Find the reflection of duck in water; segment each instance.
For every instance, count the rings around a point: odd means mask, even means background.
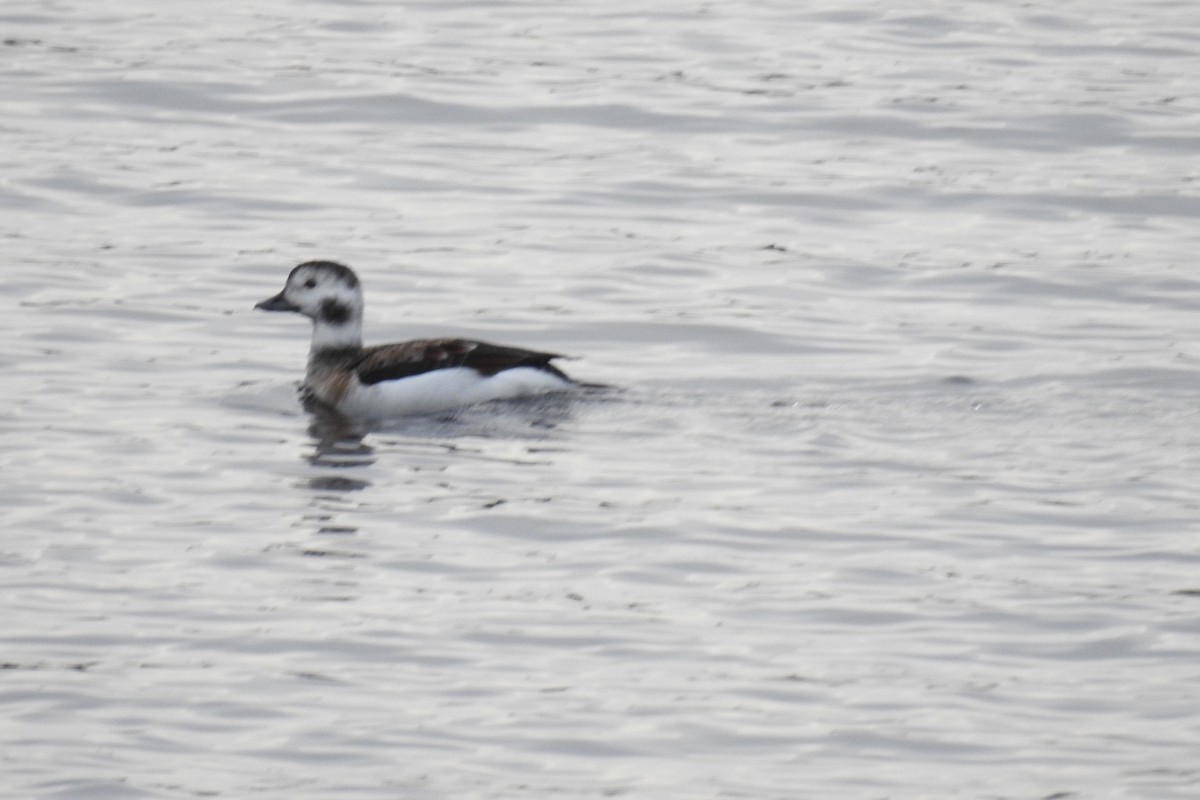
[[[352,269],[331,261],[310,261],[293,268],[282,292],[255,305],[261,310],[298,312],[313,320],[313,333],[305,384],[306,391],[322,404],[354,418],[372,419],[437,412],[492,400],[521,398],[569,390],[578,385],[552,364],[555,354],[456,338],[418,340],[363,348],[362,343],[363,294],[361,284]]]
[[[307,480],[308,488],[328,497],[364,490],[371,486],[371,482],[354,470],[371,466],[377,461],[375,449],[364,441],[364,432],[356,429],[346,418],[315,402],[306,400],[305,405],[313,414],[308,433],[312,440],[313,449],[304,456],[305,460],[319,471]]]

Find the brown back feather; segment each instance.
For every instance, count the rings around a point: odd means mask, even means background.
[[[351,368],[356,371],[361,382],[366,385],[408,377],[436,370],[457,367],[471,368],[486,376],[491,376],[508,369],[519,367],[530,367],[544,371],[566,380],[571,380],[549,361],[560,355],[463,339],[445,338],[415,341],[366,348]]]

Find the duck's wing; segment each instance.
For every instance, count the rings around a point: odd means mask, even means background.
[[[408,341],[403,343],[373,346],[363,350],[360,357],[351,367],[365,385],[400,379],[436,370],[457,367],[471,368],[484,376],[491,376],[503,371],[519,367],[530,367],[550,373],[566,381],[571,380],[550,362],[561,355],[456,338],[444,338]]]

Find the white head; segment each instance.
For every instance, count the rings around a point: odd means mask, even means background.
[[[280,293],[257,304],[255,308],[268,311],[290,311],[300,313],[313,320],[314,326],[312,350],[361,346],[361,333],[363,306],[362,287],[356,275],[350,268],[332,261],[311,261],[300,264],[291,271],[283,289]]]

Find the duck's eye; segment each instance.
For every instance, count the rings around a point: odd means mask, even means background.
[[[309,289],[313,289],[317,285],[317,281],[313,278],[310,278],[303,284],[305,288]]]

